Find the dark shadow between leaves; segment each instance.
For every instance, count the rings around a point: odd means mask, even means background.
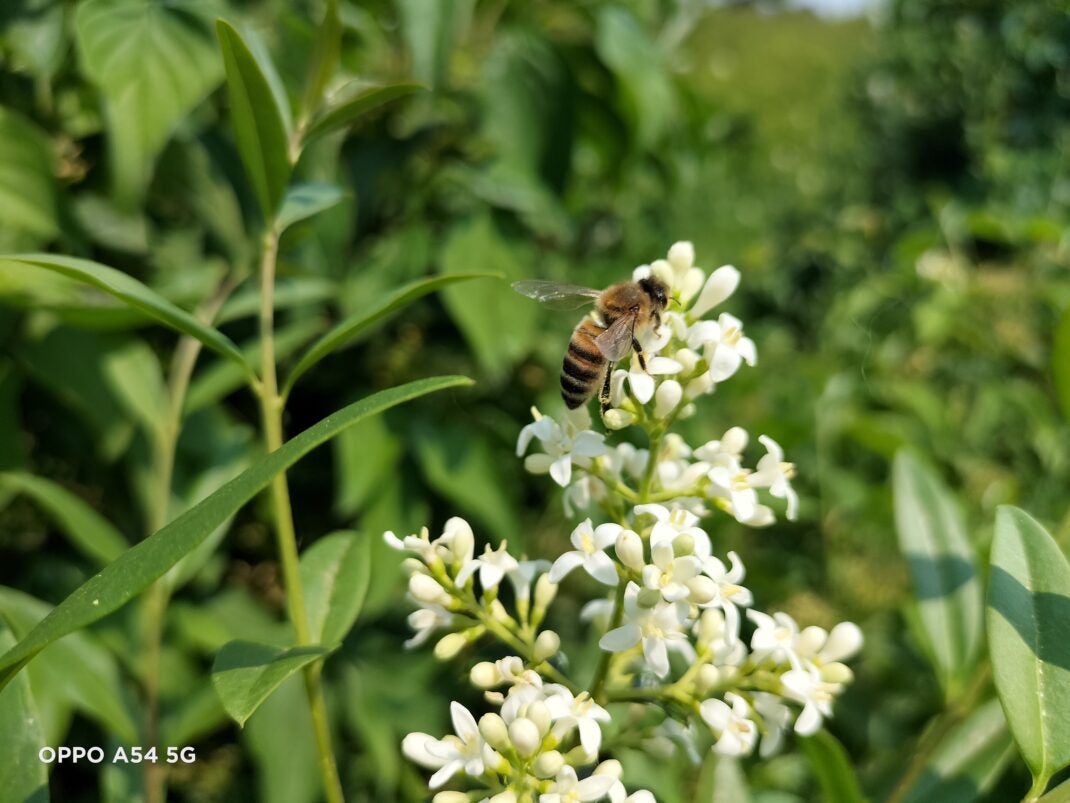
[[[1033,593],[1003,568],[993,567],[990,578],[988,604],[1006,620],[1019,634],[1025,643],[1039,659],[1054,666],[1070,670],[1070,597],[1048,592]]]
[[[938,599],[954,592],[977,576],[972,564],[961,556],[945,555],[934,557],[915,554],[907,554],[906,558],[911,576],[914,583],[916,597],[922,601]]]

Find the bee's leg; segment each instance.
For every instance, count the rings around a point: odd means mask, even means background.
[[[645,372],[647,372],[647,367],[644,353],[641,345],[637,339],[633,336],[632,341],[632,348],[638,359],[641,369]]]
[[[611,379],[614,363],[607,363],[605,377],[600,394],[600,399],[601,413],[604,416],[611,406]]]

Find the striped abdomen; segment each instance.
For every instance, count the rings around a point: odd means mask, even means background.
[[[600,383],[606,366],[606,360],[595,342],[595,338],[604,332],[604,328],[589,318],[585,318],[574,330],[563,363],[560,379],[562,397],[570,410],[580,406],[592,396]]]

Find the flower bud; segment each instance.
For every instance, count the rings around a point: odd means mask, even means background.
[[[489,689],[494,687],[502,682],[502,677],[497,667],[493,662],[483,661],[473,666],[470,672],[470,681],[476,688],[483,689]]]
[[[436,644],[434,648],[434,654],[437,659],[441,661],[446,661],[451,659],[457,655],[468,643],[468,639],[461,633],[449,633],[441,638]]]
[[[420,560],[414,557],[406,557],[402,562],[401,566],[406,575],[412,576],[414,574],[419,573],[423,573],[425,569],[424,563]]]
[[[618,408],[612,408],[603,415],[603,420],[607,428],[614,430],[619,430],[633,424],[637,417],[632,413]]]
[[[684,395],[689,399],[710,393],[715,386],[712,373],[708,370],[690,381],[685,388]]]
[[[693,372],[700,358],[696,352],[688,348],[680,348],[673,355],[673,359],[682,366],[681,374],[687,375]]]
[[[557,584],[550,580],[549,574],[544,573],[538,577],[535,584],[534,599],[535,613],[538,615],[542,614],[552,603],[556,595],[558,587]]]
[[[519,755],[524,758],[528,758],[536,753],[541,743],[542,737],[535,723],[524,717],[519,717],[509,724],[508,729],[509,738]]]
[[[454,516],[445,523],[444,535],[449,535],[450,549],[453,561],[459,564],[471,560],[474,549],[474,536],[470,526],[465,520]]]
[[[688,599],[694,604],[701,605],[708,603],[716,596],[718,588],[716,583],[710,578],[703,575],[699,575],[686,581],[686,585],[690,591]]]
[[[693,403],[689,403],[680,409],[676,416],[677,420],[685,420],[694,416],[697,411],[697,406]]]
[[[478,726],[480,733],[489,745],[500,752],[508,750],[510,745],[510,740],[508,727],[501,716],[495,713],[486,713],[479,719]]]
[[[723,613],[714,607],[704,610],[699,619],[697,635],[699,641],[706,643],[710,643],[718,639],[723,637],[725,629],[725,619]]]
[[[549,732],[552,722],[551,713],[546,703],[540,700],[536,700],[528,705],[525,713],[525,717],[533,722],[538,729],[540,736],[540,740]]]
[[[413,598],[421,603],[448,606],[452,599],[435,580],[426,574],[416,573],[409,578],[409,591]]]
[[[489,605],[489,610],[492,617],[498,622],[502,624],[509,625],[513,623],[512,617],[509,615],[504,606],[498,599],[492,599]]]
[[[596,756],[588,753],[582,746],[578,744],[570,750],[565,756],[566,763],[576,766],[581,766],[589,764],[595,760]]]
[[[726,265],[716,270],[710,275],[690,310],[690,314],[697,318],[702,316],[708,311],[722,302],[732,295],[740,281],[740,272],[732,266]]]
[[[638,572],[642,570],[645,564],[644,548],[642,540],[638,534],[631,530],[625,529],[618,534],[615,545],[615,552],[620,562],[628,568]]]
[[[601,762],[592,773],[595,775],[607,775],[619,779],[621,778],[623,770],[621,763],[615,759],[610,759]]]
[[[690,555],[694,553],[695,545],[695,541],[693,536],[687,533],[683,533],[676,536],[672,541],[673,554],[678,557]]]
[[[637,603],[640,608],[653,608],[659,603],[662,597],[660,589],[642,588],[637,595]]]
[[[694,247],[692,243],[688,241],[678,241],[671,246],[667,254],[668,261],[677,271],[684,271],[690,269],[694,263],[695,256]]]
[[[695,682],[696,686],[696,691],[699,696],[705,696],[714,688],[715,688],[721,679],[721,673],[718,668],[710,664],[706,664],[701,667],[697,673]]]
[[[432,803],[471,803],[467,794],[456,791],[444,791],[436,794],[432,799]]]
[[[655,416],[659,418],[664,418],[674,411],[682,399],[683,393],[682,385],[675,380],[670,379],[663,382],[659,385],[655,394]]]
[[[540,633],[535,642],[533,652],[533,658],[536,663],[547,660],[557,654],[560,648],[561,642],[560,637],[553,630],[545,630]]]
[[[489,798],[487,803],[517,803],[517,798],[515,793],[510,790],[506,790]]]
[[[853,673],[851,669],[843,663],[837,662],[831,662],[821,667],[820,674],[823,681],[838,684],[845,684],[850,682],[853,677]]]
[[[556,777],[564,765],[565,761],[561,753],[555,750],[551,750],[541,754],[536,760],[533,768],[537,777],[544,779]]]

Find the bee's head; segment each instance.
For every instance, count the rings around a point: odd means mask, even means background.
[[[658,309],[663,309],[667,306],[668,300],[668,288],[663,282],[656,278],[652,277],[648,277],[641,279],[638,283],[640,286],[652,300]]]

